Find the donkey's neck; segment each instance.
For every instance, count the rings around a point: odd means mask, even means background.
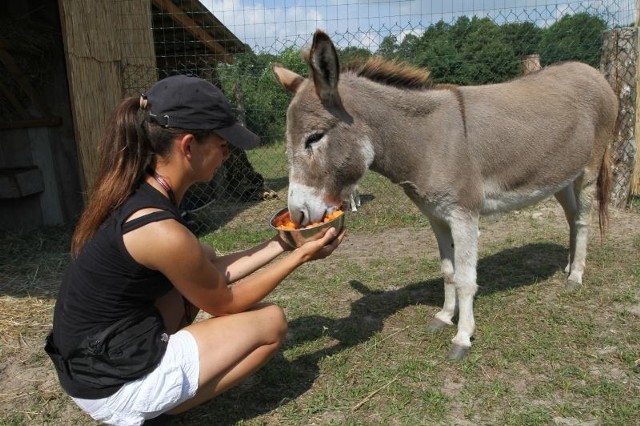
[[[361,78],[352,76],[343,80],[342,97],[346,109],[361,122],[358,124],[364,127],[367,138],[375,153],[370,169],[385,176],[395,183],[414,179],[417,169],[424,173],[426,157],[425,146],[430,137],[428,133],[428,117],[441,107],[451,95],[438,90],[402,90],[395,87],[380,84]]]

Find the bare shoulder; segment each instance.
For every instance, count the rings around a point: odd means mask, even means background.
[[[124,235],[123,239],[126,248],[131,256],[139,263],[151,269],[162,270],[170,263],[187,261],[202,251],[198,240],[184,225],[173,219],[167,219],[147,224]]]

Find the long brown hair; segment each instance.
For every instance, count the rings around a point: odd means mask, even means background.
[[[155,155],[166,156],[170,153],[172,140],[178,135],[192,132],[175,129],[166,129],[148,120],[148,114],[143,111],[140,105],[140,98],[131,97],[123,100],[116,109],[109,121],[99,147],[98,172],[89,195],[89,200],[76,226],[71,243],[71,251],[73,258],[77,257],[82,248],[114,209],[118,208],[131,194],[139,182],[148,166],[154,167]]]

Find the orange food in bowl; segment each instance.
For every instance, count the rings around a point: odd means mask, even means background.
[[[273,225],[280,230],[292,230],[310,228],[316,226],[320,224],[329,222],[335,219],[344,213],[342,210],[337,210],[323,217],[322,221],[318,222],[311,223],[304,227],[297,227],[293,221],[291,220],[289,212],[287,211],[283,214],[279,216],[273,221]]]

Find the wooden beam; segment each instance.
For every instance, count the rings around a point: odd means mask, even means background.
[[[213,68],[217,65],[217,61],[213,58],[216,55],[208,55],[206,56],[189,56],[185,57],[167,56],[158,56],[156,59],[157,67],[160,69],[179,69],[186,66],[191,67],[195,66]]]
[[[52,117],[54,118],[30,119],[20,120],[4,121],[0,121],[0,130],[11,129],[29,128],[46,127],[56,127],[62,125],[62,119],[58,117]]]
[[[210,28],[210,33],[214,38],[228,41],[233,45],[233,49],[226,48],[227,51],[238,52],[244,52],[245,48],[244,43],[240,40],[207,8],[198,0],[182,0],[181,4],[188,7],[190,11],[199,11],[194,14],[194,18],[201,26],[203,25],[209,24]]]
[[[164,12],[170,15],[172,19],[180,24],[198,40],[204,44],[208,48],[216,54],[221,56],[223,62],[230,64],[234,62],[233,58],[222,45],[215,40],[212,36],[194,21],[178,7],[171,2],[171,0],[152,0],[154,5]]]

